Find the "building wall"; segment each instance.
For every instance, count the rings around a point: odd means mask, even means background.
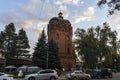
[[[68,70],[68,69],[73,67],[75,62],[74,57],[73,59],[72,46],[72,27],[69,21],[64,19],[58,18],[60,17],[54,17],[56,18],[52,18],[49,22],[48,27],[48,40],[54,39],[53,40],[58,44],[59,50],[59,55],[61,64],[64,69]]]

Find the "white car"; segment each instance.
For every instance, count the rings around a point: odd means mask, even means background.
[[[57,72],[54,70],[41,70],[37,73],[33,74],[29,74],[25,76],[24,80],[43,80],[47,79],[52,80],[56,80],[58,77]]]
[[[77,70],[75,71],[74,71],[71,73],[66,74],[66,76],[65,77],[69,80],[83,80],[81,79],[85,80],[83,79],[87,80],[90,80],[91,78],[90,74],[87,74],[81,71]]]
[[[0,80],[13,80],[13,75],[11,75],[4,73],[0,72]]]

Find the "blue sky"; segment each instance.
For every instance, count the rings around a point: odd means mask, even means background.
[[[6,25],[12,22],[15,24],[16,30],[20,30],[18,29],[23,28],[26,30],[30,43],[31,47],[31,52],[29,53],[32,53],[34,46],[38,39],[40,33],[44,26],[47,30],[47,25],[49,21],[52,17],[56,17],[60,11],[61,10],[63,14],[64,18],[70,21],[73,27],[73,33],[78,28],[82,28],[86,29],[92,26],[95,27],[98,25],[102,25],[104,22],[108,22],[110,25],[112,30],[116,30],[119,33],[120,33],[120,14],[119,14],[120,12],[116,12],[114,15],[107,17],[107,9],[106,5],[100,8],[97,7],[97,1],[99,0],[0,0],[0,31],[4,30],[5,26]],[[120,34],[119,35],[118,33],[118,38],[120,38]]]

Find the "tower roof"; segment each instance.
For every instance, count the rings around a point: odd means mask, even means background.
[[[71,24],[70,23],[69,20],[65,19],[64,19],[62,15],[64,14],[60,11],[58,14],[58,17],[54,17],[50,19],[49,23],[52,21],[57,20],[58,22],[61,21],[67,23]]]

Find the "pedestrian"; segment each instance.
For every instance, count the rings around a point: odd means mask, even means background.
[[[23,71],[21,70],[19,70],[18,75],[18,77],[22,77],[23,75]]]

